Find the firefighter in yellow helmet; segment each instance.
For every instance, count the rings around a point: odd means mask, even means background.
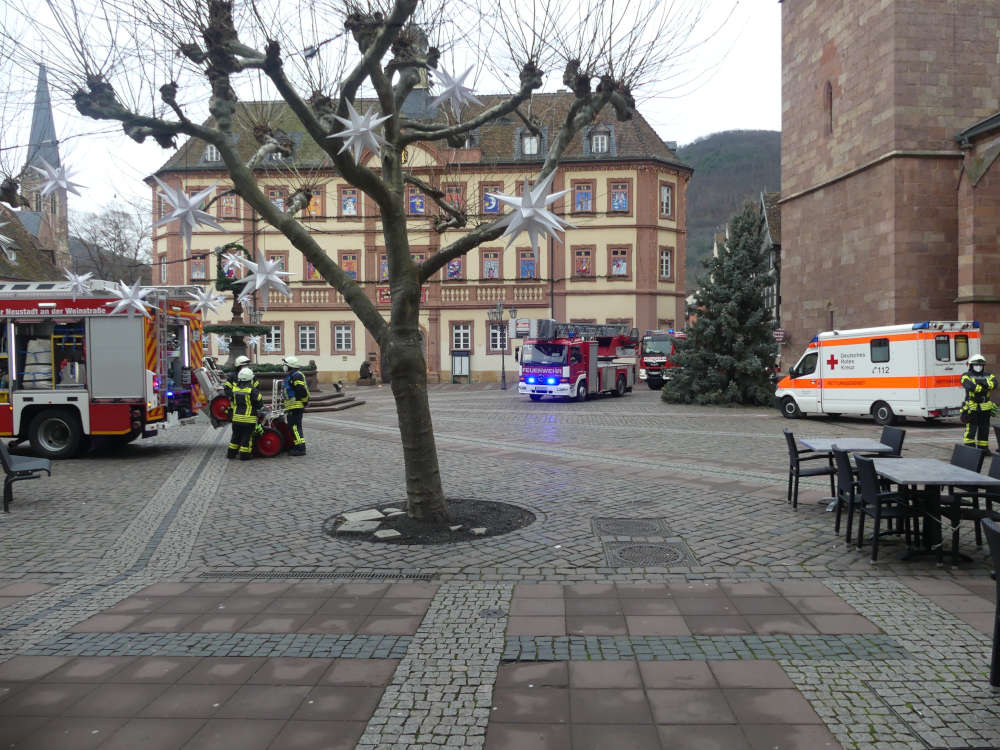
[[[257,423],[257,415],[263,405],[263,398],[254,384],[254,374],[250,368],[244,367],[238,372],[236,384],[231,387],[232,421],[232,434],[226,457],[232,459],[239,455],[240,460],[250,460],[252,456],[253,439]]]
[[[997,411],[997,405],[991,400],[991,392],[995,389],[997,384],[995,375],[986,371],[986,359],[977,353],[968,359],[969,370],[961,376],[961,383],[965,390],[966,398],[962,408],[963,419],[967,424],[964,436],[964,444],[978,447],[989,456],[989,437],[990,419]]]
[[[299,370],[300,362],[296,356],[285,356],[282,360],[283,366],[286,376],[283,383],[285,398],[286,419],[293,436],[293,444],[288,453],[293,456],[301,456],[306,454],[306,442],[303,435],[302,426],[302,421],[304,409],[310,398],[309,390],[304,377]]]

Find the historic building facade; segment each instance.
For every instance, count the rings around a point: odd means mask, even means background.
[[[782,71],[781,323],[787,333],[785,364],[792,364],[816,331],[936,319],[977,318],[984,326],[984,347],[990,356],[1000,355],[1000,289],[997,285],[998,236],[996,227],[998,178],[995,165],[991,176],[970,182],[969,165],[997,139],[981,131],[965,142],[959,135],[1000,111],[1000,5],[969,0],[929,3],[918,0],[784,0],[782,4]]]
[[[684,315],[685,193],[691,171],[640,115],[624,124],[610,115],[578,135],[558,169],[551,189],[569,191],[552,208],[572,224],[560,241],[544,241],[536,258],[526,235],[485,244],[450,264],[424,286],[421,320],[430,380],[452,380],[454,354],[467,355],[471,382],[498,381],[502,358],[509,374],[517,371],[511,344],[488,321],[488,311],[502,301],[506,319],[512,307],[520,317],[599,322],[627,322],[643,330],[674,326]],[[214,248],[233,241],[282,261],[290,273],[291,299],[272,292],[260,321],[272,329],[258,355],[262,362],[275,362],[285,353],[316,361],[322,379],[352,379],[365,359],[380,361],[378,347],[339,294],[317,275],[305,258],[236,195],[222,195],[209,209],[227,231],[196,231],[190,253],[186,252],[174,222],[154,231],[154,284],[209,284],[216,275]],[[411,145],[404,156],[408,170],[468,210],[471,226],[500,216],[504,206],[488,193],[518,194],[536,174],[571,100],[570,94],[544,94],[533,97],[531,114],[540,136],[515,117],[475,132],[457,149],[442,143]],[[329,254],[358,282],[387,318],[390,303],[384,243],[376,204],[335,174],[324,154],[287,119],[283,132],[294,145],[290,158],[269,160],[258,170],[260,186],[279,206],[304,182],[317,187],[311,202],[299,217]],[[190,140],[156,173],[160,179],[191,194],[216,184],[221,195],[229,186],[216,149]],[[415,188],[408,189],[410,248],[415,259],[424,260],[468,229],[437,232],[433,224],[439,212],[435,203]],[[257,148],[251,132],[237,135],[238,149]],[[248,104],[237,121],[252,127],[255,103]],[[163,216],[165,210],[154,188],[154,211]],[[269,122],[282,117],[270,105]],[[377,167],[377,156],[368,154],[370,166]]]

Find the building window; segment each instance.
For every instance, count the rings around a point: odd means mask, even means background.
[[[446,267],[445,278],[449,281],[458,281],[464,279],[464,265],[463,258],[459,257],[448,261]]]
[[[407,203],[408,213],[411,215],[424,215],[426,210],[425,197],[419,189],[411,186],[407,188],[408,199]]]
[[[322,281],[323,277],[313,264],[308,259],[305,263],[305,272],[303,277],[305,281]]]
[[[358,190],[355,188],[340,188],[340,216],[359,216],[359,201]]]
[[[481,251],[482,267],[481,278],[489,280],[499,280],[501,277],[501,262],[500,251],[494,250],[485,250]]]
[[[41,193],[37,192],[34,196],[35,212],[41,213],[43,209],[43,201]],[[161,217],[163,214],[163,210],[161,210]]]
[[[281,324],[271,324],[269,333],[265,334],[264,339],[264,351],[267,353],[280,353],[282,350],[282,328]]]
[[[521,149],[522,155],[529,156],[538,155],[540,151],[540,140],[539,136],[530,133],[526,133],[521,136]]]
[[[581,183],[574,183],[573,188],[574,201],[573,208],[574,212],[593,212],[594,208],[593,202],[594,186],[592,182],[583,182]]]
[[[203,160],[207,162],[218,162],[222,160],[221,154],[219,150],[215,145],[210,144],[205,147],[203,156]]]
[[[659,199],[660,205],[660,217],[672,217],[673,201],[673,186],[668,184],[660,184],[660,195]]]
[[[631,186],[629,182],[611,182],[609,186],[609,212],[614,213],[629,213],[630,209],[630,188]]]
[[[519,278],[524,279],[533,279],[537,278],[536,273],[536,260],[532,249],[518,250],[519,262]]]
[[[592,134],[590,138],[591,142],[591,152],[595,154],[603,154],[608,152],[609,148],[609,134],[604,132]]]
[[[671,280],[673,267],[672,260],[673,252],[673,248],[660,248],[659,257],[659,276],[661,280]]]
[[[190,279],[193,281],[202,281],[208,279],[207,266],[207,260],[204,256],[197,258],[193,258],[190,262]]]
[[[387,281],[389,278],[389,273],[387,255],[383,254],[379,256],[379,281]]]
[[[226,355],[229,351],[229,345],[231,340],[229,336],[213,334],[217,349],[219,355]]]
[[[445,201],[454,208],[461,211],[465,211],[465,190],[466,186],[463,184],[449,184],[445,186]]]
[[[220,216],[223,218],[239,218],[238,210],[237,195],[222,195],[219,200],[219,206]]]
[[[574,262],[573,269],[573,275],[576,277],[593,277],[594,273],[593,260],[593,248],[574,248],[573,253]]]
[[[508,351],[508,326],[506,320],[501,324],[487,322],[489,333],[489,350],[492,352]]]
[[[166,255],[160,255],[159,258],[159,284],[167,284],[167,270]]]
[[[833,91],[831,81],[826,81],[824,88],[824,111],[825,131],[827,135],[832,135],[833,131]]]
[[[277,270],[282,272],[286,270],[287,262],[287,254],[283,253],[274,253],[268,254],[267,259],[270,262],[278,262]]]
[[[503,186],[501,183],[481,183],[482,203],[482,210],[483,214],[492,214],[497,215],[501,213],[501,204],[499,200],[490,194],[503,193]]]
[[[345,274],[355,281],[358,279],[358,255],[355,253],[345,253],[340,255],[340,265]]]
[[[303,324],[297,324],[297,347],[299,352],[304,353],[313,353],[317,352],[317,325],[313,323]]]
[[[609,251],[609,275],[612,277],[625,278],[630,276],[629,261],[629,248],[625,247],[612,247]]]
[[[304,216],[311,218],[318,218],[322,217],[323,209],[322,210],[323,198],[322,188],[315,188],[311,193],[309,201],[304,210]]]
[[[56,196],[52,196],[50,199],[49,209],[51,215],[56,215],[58,211],[58,205]]]
[[[452,323],[452,351],[471,351],[471,323]]]
[[[338,353],[353,353],[354,349],[353,338],[353,325],[349,323],[334,323],[334,351]]]
[[[284,188],[269,188],[267,192],[269,201],[280,211],[284,212],[287,193]]]

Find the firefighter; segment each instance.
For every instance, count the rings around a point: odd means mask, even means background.
[[[231,387],[232,419],[232,434],[226,457],[232,459],[239,455],[240,460],[250,460],[252,456],[253,439],[257,425],[257,415],[263,404],[263,399],[259,391],[254,385],[254,373],[249,367],[243,367],[238,374],[236,383]]]
[[[286,419],[293,436],[293,443],[288,455],[301,456],[306,454],[306,444],[302,430],[302,421],[304,409],[309,400],[310,394],[304,377],[299,370],[300,362],[296,356],[286,356],[282,358],[283,368],[286,374],[284,384]]]
[[[985,454],[990,455],[989,444],[990,419],[998,408],[991,399],[991,393],[996,387],[996,375],[986,372],[986,359],[981,355],[973,355],[968,359],[969,370],[961,376],[961,381],[966,393],[966,400],[962,407],[963,421],[967,421],[963,444],[979,447]]]

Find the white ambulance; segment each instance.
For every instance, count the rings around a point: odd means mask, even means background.
[[[979,323],[971,321],[927,321],[911,324],[822,332],[813,338],[804,354],[777,385],[776,405],[787,419],[808,415],[871,414],[880,425],[892,424],[900,417],[923,417],[929,420],[957,415],[964,400],[964,391],[960,382],[970,356],[980,353],[981,335]]]

